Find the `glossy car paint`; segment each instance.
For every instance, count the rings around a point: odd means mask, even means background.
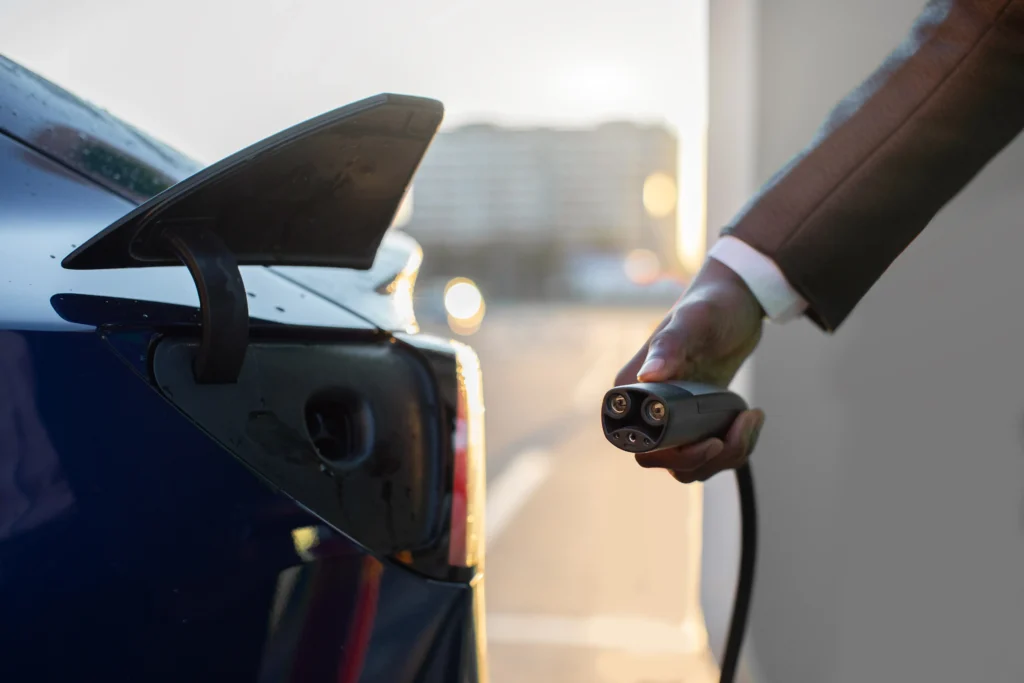
[[[150,268],[138,271],[71,271],[60,268],[61,258],[165,183],[175,183],[197,167],[84,103],[0,59],[0,477],[0,681],[104,680],[109,681],[476,681],[480,673],[473,619],[479,604],[469,581],[431,581],[391,559],[380,559],[259,478],[170,404],[148,380],[145,355],[153,333],[144,329],[114,335],[62,318],[53,305],[56,296],[81,294],[131,300],[157,317],[168,303],[195,308],[199,299],[184,267]],[[387,284],[400,277],[416,250],[398,246],[374,289],[323,298],[302,284],[261,267],[242,268],[252,316],[269,322],[324,329],[374,331],[382,320],[406,329],[415,323],[396,309]],[[88,166],[90,147],[103,150],[108,165]]]

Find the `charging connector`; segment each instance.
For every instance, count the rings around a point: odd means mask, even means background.
[[[644,383],[615,387],[607,392],[602,403],[602,427],[607,440],[622,451],[638,453],[686,446],[713,437],[724,438],[736,417],[747,408],[746,402],[734,392],[708,385],[688,382],[668,382],[664,383]],[[752,599],[757,547],[757,513],[753,476],[748,463],[735,470],[741,510],[741,549],[740,568],[731,620],[724,654],[720,668],[720,683],[733,683],[737,672]]]

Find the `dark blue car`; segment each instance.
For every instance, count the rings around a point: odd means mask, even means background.
[[[468,682],[486,680],[482,594],[484,446],[480,367],[471,348],[418,334],[410,299],[422,254],[416,242],[388,228],[442,117],[441,105],[431,100],[385,94],[314,118],[205,168],[17,65],[0,57],[0,681],[263,682]]]

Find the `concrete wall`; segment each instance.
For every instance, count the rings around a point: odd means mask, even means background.
[[[836,336],[829,338],[804,321],[769,329],[751,367],[752,396],[769,414],[754,463],[762,514],[762,541],[752,635],[762,682],[769,683],[863,683],[867,681],[1024,681],[1024,308],[1024,143],[1018,141],[991,165],[894,264]],[[712,232],[737,208],[749,170],[754,184],[762,182],[806,142],[834,103],[871,71],[903,37],[924,0],[711,0],[713,29],[708,223]],[[705,584],[710,572],[723,571],[732,541],[713,521],[713,511],[728,504],[730,479],[721,476],[705,488]],[[746,29],[753,53],[738,57],[728,46]],[[729,31],[722,17],[737,8],[749,22]],[[750,122],[734,110],[749,105],[754,127],[748,138]],[[705,591],[705,610],[714,609],[713,587]],[[731,129],[742,142],[729,142]]]
[[[708,245],[713,244],[718,235],[718,230],[747,200],[756,187],[757,151],[757,97],[758,23],[757,0],[709,0],[709,46],[707,160],[707,207]],[[712,652],[721,662],[733,604],[740,551],[738,498],[733,475],[717,476],[704,485],[704,506],[702,523],[701,602]],[[760,683],[757,640],[749,631],[738,676],[742,683]],[[753,362],[748,362],[739,373],[731,388],[752,402]]]

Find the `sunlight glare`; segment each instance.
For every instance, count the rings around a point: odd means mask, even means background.
[[[569,65],[563,69],[559,79],[562,95],[567,97],[580,107],[603,109],[617,109],[628,99],[633,87],[630,70],[618,64],[595,61],[588,61]]]

